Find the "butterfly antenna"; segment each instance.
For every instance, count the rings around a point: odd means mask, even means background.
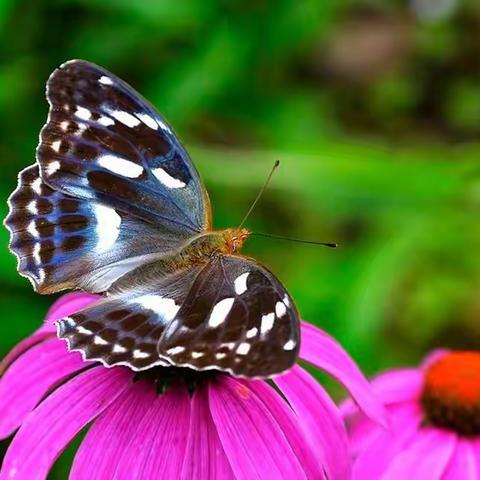
[[[275,171],[279,165],[280,164],[279,160],[276,160],[264,184],[258,193],[255,199],[251,205],[249,209],[242,220],[238,228],[240,229],[244,224],[251,213],[254,209],[259,200],[266,189]]]
[[[309,244],[323,246],[331,248],[337,248],[338,244],[334,242],[324,242],[305,240],[294,238],[276,235],[263,233],[256,233],[252,232],[250,235],[260,236],[270,238],[305,244]]]

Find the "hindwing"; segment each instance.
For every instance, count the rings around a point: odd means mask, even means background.
[[[206,264],[162,277],[158,265],[150,264],[142,268],[142,278],[150,281],[132,286],[129,278],[122,279],[112,287],[111,295],[97,304],[59,322],[59,336],[68,340],[71,349],[82,351],[86,358],[99,360],[106,365],[126,364],[135,370],[142,370],[159,364],[180,367],[187,367],[202,371],[214,369],[246,377],[269,377],[290,368],[297,358],[299,346],[299,320],[293,301],[280,283],[267,269],[248,259],[236,256],[218,256]],[[135,271],[129,277],[135,278]]]

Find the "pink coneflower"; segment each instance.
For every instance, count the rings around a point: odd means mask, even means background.
[[[298,366],[271,381],[249,381],[222,374],[199,375],[189,371],[158,368],[141,376],[124,367],[106,368],[97,364],[83,361],[80,354],[68,352],[64,342],[56,338],[53,322],[91,303],[96,297],[86,294],[70,294],[63,297],[52,308],[43,327],[18,345],[4,360],[1,367],[5,372],[0,381],[0,438],[6,438],[19,428],[4,459],[0,479],[45,479],[55,460],[72,439],[87,425],[91,425],[76,455],[70,474],[70,479],[125,479],[189,479],[193,480],[264,479],[349,479],[351,472],[347,437],[339,411],[325,391],[310,374]],[[333,339],[313,326],[303,323],[301,359],[331,374],[349,390],[362,410],[373,421],[383,423],[384,410],[371,395],[368,384],[354,363]]]
[[[390,416],[391,428],[387,430],[380,429],[350,402],[345,403],[343,410],[350,424],[350,433],[352,449],[356,459],[353,470],[353,479],[358,480],[473,480],[480,479],[480,352],[464,352],[436,351],[418,368],[395,370],[379,375],[372,383],[373,389],[386,406]]]

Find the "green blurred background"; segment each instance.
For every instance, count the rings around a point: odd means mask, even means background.
[[[254,0],[250,1],[204,0],[93,0],[23,1],[0,0],[0,122],[0,217],[7,215],[6,198],[16,185],[16,172],[33,162],[38,133],[48,113],[43,88],[50,71],[67,59],[84,58],[106,67],[133,85],[160,109],[184,141],[210,190],[216,227],[234,226],[240,221],[276,158],[282,165],[248,225],[253,230],[310,239],[337,241],[341,246],[337,251],[258,238],[250,240],[245,250],[270,267],[282,279],[295,298],[303,317],[334,335],[369,374],[390,366],[417,362],[428,350],[438,346],[477,348],[480,340],[480,226],[478,214],[480,201],[480,5],[477,0],[376,0]],[[34,294],[28,282],[16,273],[14,257],[7,251],[8,235],[4,228],[0,233],[0,351],[1,355],[39,325],[52,298]]]

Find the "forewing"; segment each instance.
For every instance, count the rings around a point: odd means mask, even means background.
[[[201,231],[209,227],[210,209],[207,195],[198,174],[189,157],[172,130],[154,108],[127,84],[103,68],[82,60],[74,60],[66,63],[53,72],[47,83],[47,97],[50,107],[48,120],[41,133],[41,139],[37,152],[37,158],[41,168],[41,176],[52,188],[78,198],[95,200],[122,211],[128,212],[169,231],[177,231],[180,236]]]
[[[189,367],[199,370],[218,369],[238,376],[253,377],[268,377],[283,372],[293,365],[298,355],[299,345],[299,321],[297,311],[292,300],[280,282],[267,269],[247,258],[236,256],[222,256],[214,259],[198,275],[176,316],[163,333],[158,345],[159,354],[175,365]]]
[[[64,289],[82,289],[93,292],[105,291],[112,282],[128,271],[158,256],[159,251],[163,252],[175,249],[179,243],[176,233],[164,231],[159,239],[157,228],[127,213],[94,201],[70,197],[49,187],[40,178],[38,165],[33,165],[20,173],[18,187],[9,199],[10,211],[5,223],[11,234],[10,248],[17,257],[19,272],[30,279],[35,289],[41,293],[50,293]]]
[[[195,168],[173,132],[157,112],[128,85],[102,68],[84,61],[70,61],[52,73],[47,85],[47,96],[50,106],[49,117],[42,131],[37,154],[38,166],[29,167],[20,174],[18,187],[9,200],[10,212],[5,222],[11,233],[11,248],[18,258],[20,273],[28,277],[40,293],[49,293],[68,288],[81,288],[94,292],[105,291],[111,283],[130,270],[161,255],[177,250],[191,236],[209,227],[210,213],[208,198]]]

